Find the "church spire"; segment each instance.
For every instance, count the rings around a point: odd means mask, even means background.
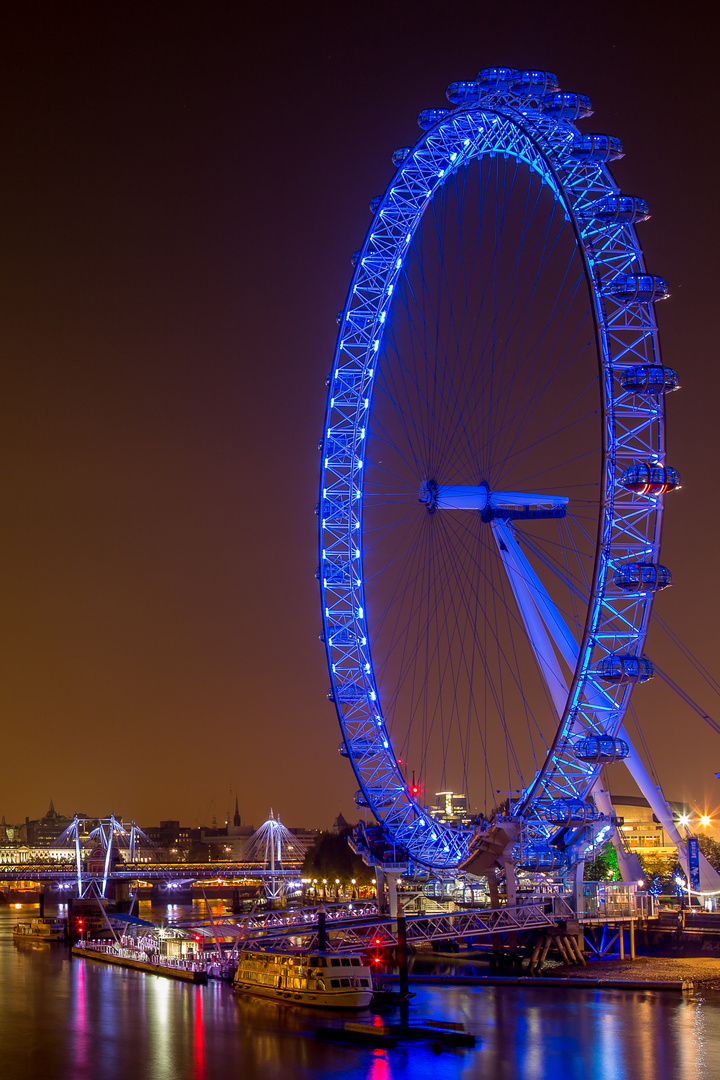
[[[234,814],[233,823],[234,827],[240,827],[241,823],[241,819],[239,811],[238,797],[236,796],[235,810]]]

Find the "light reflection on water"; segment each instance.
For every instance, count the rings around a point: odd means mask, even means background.
[[[406,1045],[390,1052],[320,1043],[312,1037],[318,1023],[340,1023],[333,1014],[310,1011],[253,998],[237,998],[229,986],[214,982],[200,988],[88,961],[70,960],[64,946],[12,944],[11,923],[30,914],[0,908],[0,1077],[4,1080],[237,1080],[295,1080],[395,1080],[399,1078],[454,1080],[482,1077],[509,1080],[714,1080],[720,1076],[720,993],[700,997],[671,993],[483,987],[419,987],[411,1017],[462,1020],[480,1042],[476,1050],[434,1052],[428,1045]]]

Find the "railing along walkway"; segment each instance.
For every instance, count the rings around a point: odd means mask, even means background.
[[[467,940],[482,936],[517,931],[555,927],[558,918],[574,918],[572,908],[561,898],[555,898],[553,911],[547,903],[529,903],[511,907],[487,908],[440,914],[406,916],[407,941],[413,945],[460,938]],[[366,951],[376,945],[380,947],[391,946],[397,943],[397,920],[389,916],[376,916],[327,922],[328,950],[334,952]],[[245,925],[244,941],[253,947],[274,948],[318,948],[317,922],[289,921],[280,925]]]

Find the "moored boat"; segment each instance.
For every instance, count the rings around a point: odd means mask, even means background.
[[[34,918],[29,922],[18,922],[12,929],[13,936],[16,940],[57,941],[65,940],[65,924],[63,919],[41,918]]]
[[[364,1008],[370,1004],[373,995],[371,971],[359,956],[343,956],[317,951],[289,953],[244,950],[239,953],[238,965],[233,984],[235,990],[278,1000],[319,1007],[348,1008]]]

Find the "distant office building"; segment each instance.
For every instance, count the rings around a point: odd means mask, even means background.
[[[32,820],[26,817],[24,826],[20,829],[20,839],[30,847],[37,847],[44,848],[51,847],[75,819],[57,813],[51,798],[48,811],[42,818]],[[78,817],[85,818],[85,814],[79,814]]]
[[[655,816],[647,800],[643,797],[625,796],[612,796],[612,802],[617,817],[619,831],[627,847],[633,852],[641,856],[655,855],[673,861],[677,860],[677,848]],[[669,803],[675,819],[690,812],[687,807],[680,803]]]
[[[467,803],[467,796],[463,794],[458,794],[452,791],[443,791],[435,794],[435,804],[426,808],[430,815],[441,823],[466,826],[472,822],[472,816],[469,811]]]
[[[150,826],[143,829],[143,831],[156,847],[156,856],[159,861],[179,862],[187,861],[187,856],[193,841],[193,833],[200,831],[181,826],[178,820],[162,820],[158,826]]]

